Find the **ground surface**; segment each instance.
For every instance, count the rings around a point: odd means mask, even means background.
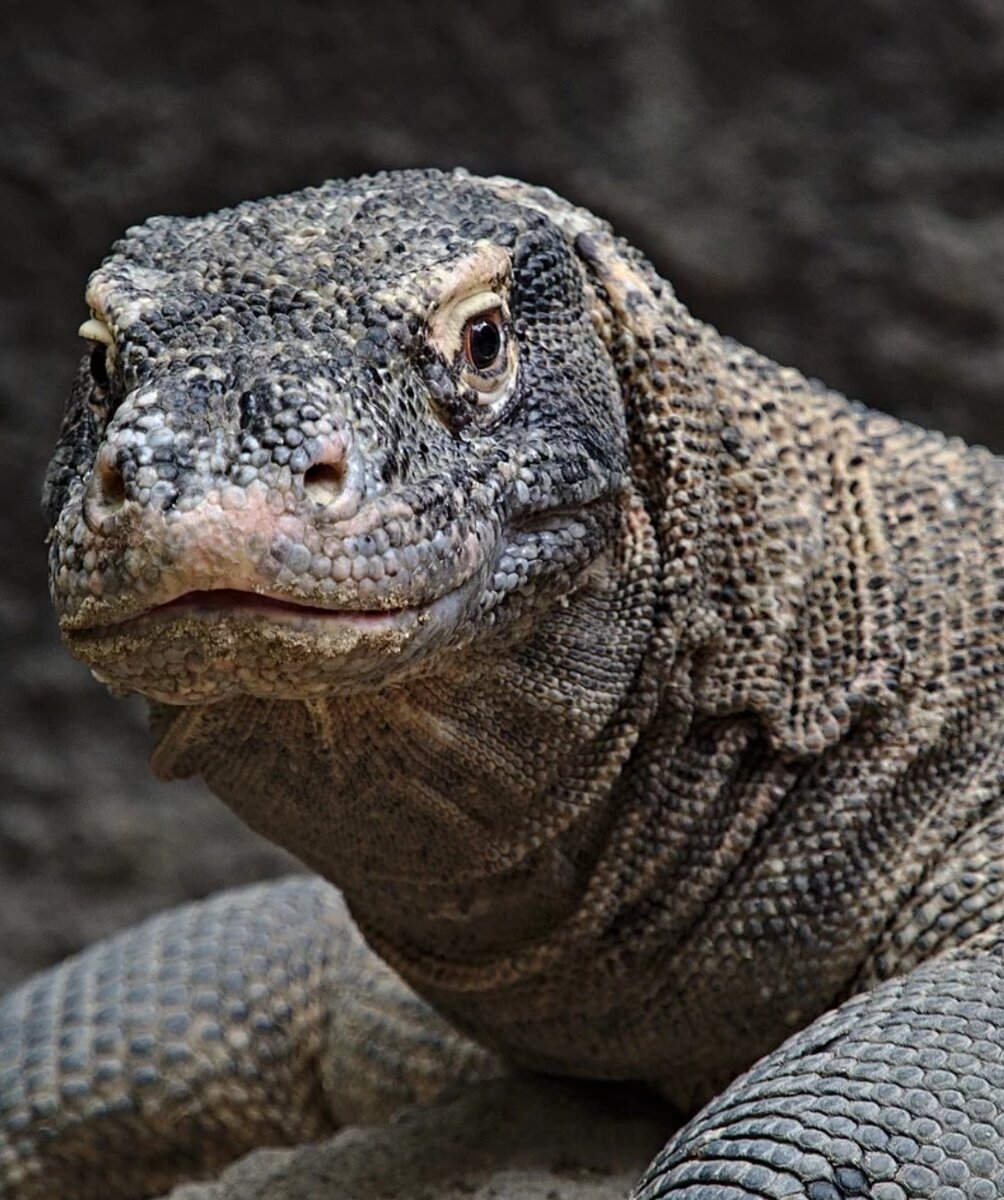
[[[641,1092],[624,1089],[581,1089],[551,1081],[511,1081],[497,1082],[435,1107],[405,1113],[390,1128],[346,1130],[327,1144],[290,1151],[260,1151],[228,1170],[217,1183],[178,1187],[169,1200],[330,1200],[486,1200],[620,1200],[664,1141],[671,1124],[667,1111]]]

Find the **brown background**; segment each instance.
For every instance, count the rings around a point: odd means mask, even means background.
[[[696,312],[750,343],[882,408],[1004,448],[1004,6],[994,0],[792,0],[766,5],[744,0],[541,0],[487,4],[416,0],[153,3],[24,4],[8,0],[0,7],[1,420],[3,692],[0,706],[0,988],[149,910],[284,867],[284,859],[245,831],[196,785],[159,786],[147,775],[142,707],[113,701],[59,648],[46,600],[38,486],[76,356],[84,277],[122,228],[155,212],[191,213],[337,176],[393,166],[460,164],[544,182],[609,217],[648,252]]]

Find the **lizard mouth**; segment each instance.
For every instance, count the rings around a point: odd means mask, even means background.
[[[125,620],[167,620],[185,616],[206,620],[220,619],[229,615],[244,614],[281,622],[299,622],[310,618],[331,621],[347,621],[374,624],[401,617],[406,613],[416,613],[429,606],[424,604],[413,606],[379,609],[337,609],[251,591],[228,588],[202,590],[192,590]]]
[[[433,600],[406,607],[375,609],[335,609],[252,591],[226,588],[188,591],[117,620],[62,631],[73,652],[90,666],[97,678],[119,692],[135,692],[168,705],[212,702],[243,694],[279,700],[294,700],[382,685],[412,668],[430,647],[450,637],[478,585],[477,577]]]

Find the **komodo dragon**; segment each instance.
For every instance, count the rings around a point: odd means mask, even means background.
[[[1004,1195],[1004,465],[991,455],[872,412],[726,339],[691,316],[643,258],[594,216],[537,187],[461,172],[407,171],[336,183],[194,219],[157,218],[129,231],[89,282],[88,343],[47,480],[52,594],[67,645],[116,691],[149,698],[157,740],[152,765],[163,779],[197,774],[247,821],[341,889],[305,876],[216,897],[118,936],[13,992],[2,1011],[0,1176],[6,1197],[145,1197],[262,1144],[299,1141],[514,1064],[557,1074],[651,1081],[693,1118],[648,1168],[640,1199],[985,1200]]]

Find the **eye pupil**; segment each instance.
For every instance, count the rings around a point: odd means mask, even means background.
[[[106,350],[103,345],[94,345],[90,352],[89,367],[92,378],[98,387],[105,388],[109,385],[109,378],[107,370]]]
[[[476,370],[487,370],[495,364],[502,347],[502,338],[501,331],[497,323],[488,317],[477,317],[468,325],[467,342],[467,351],[469,360]]]

